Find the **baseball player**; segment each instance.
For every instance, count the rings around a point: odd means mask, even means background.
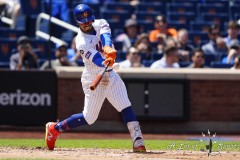
[[[127,91],[125,85],[120,77],[112,68],[115,61],[117,52],[114,48],[111,38],[111,31],[109,25],[105,19],[95,19],[91,9],[86,4],[80,4],[74,8],[74,17],[79,25],[79,30],[76,39],[76,47],[83,59],[85,66],[81,80],[85,97],[83,113],[75,114],[68,118],[60,122],[50,122],[46,124],[46,131],[45,140],[49,150],[53,150],[55,145],[56,140],[59,134],[64,131],[70,129],[85,125],[91,125],[96,121],[105,98],[115,107],[117,111],[122,113],[123,120],[127,125],[132,139],[134,152],[146,152],[144,142],[139,123],[136,119],[136,117],[132,109],[131,104],[128,98]],[[97,88],[93,92],[89,87],[96,76],[109,62],[109,67]]]

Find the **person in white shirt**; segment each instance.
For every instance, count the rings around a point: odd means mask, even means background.
[[[133,47],[131,47],[128,52],[126,56],[126,60],[123,61],[119,63],[121,69],[122,68],[126,68],[139,67],[144,67],[144,66],[141,62],[141,56],[137,49]]]
[[[161,59],[154,62],[150,67],[151,69],[168,68],[180,68],[179,64],[178,63],[179,60],[178,55],[178,48],[174,46],[169,45],[164,48],[164,55]]]

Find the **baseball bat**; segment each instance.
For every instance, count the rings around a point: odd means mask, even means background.
[[[105,73],[110,63],[109,61],[106,66],[104,68],[96,77],[90,86],[91,91],[92,90],[95,90],[101,80]]]

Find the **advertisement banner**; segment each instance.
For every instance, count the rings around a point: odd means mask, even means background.
[[[49,121],[56,121],[57,84],[57,77],[55,71],[0,71],[1,78],[0,79],[0,125],[43,125]]]

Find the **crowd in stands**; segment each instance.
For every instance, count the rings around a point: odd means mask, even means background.
[[[240,15],[237,10],[240,5],[240,0],[191,0],[182,2],[181,0],[168,0],[164,1],[150,0],[95,0],[81,1],[77,0],[63,1],[52,0],[52,9],[49,8],[50,4],[48,0],[37,1],[29,0],[30,9],[26,13],[26,1],[14,0],[0,0],[0,9],[1,17],[5,16],[14,19],[14,24],[9,26],[0,21],[0,64],[1,68],[9,68],[13,70],[32,68],[37,68],[42,70],[59,66],[83,66],[82,59],[75,46],[75,33],[69,31],[53,24],[51,33],[55,36],[63,40],[63,42],[58,44],[52,44],[49,51],[48,40],[39,39],[35,37],[35,32],[36,16],[41,12],[49,13],[50,9],[53,16],[71,24],[77,26],[73,19],[72,9],[77,4],[82,3],[86,3],[92,8],[97,19],[102,18],[107,20],[112,30],[112,37],[115,47],[118,51],[116,61],[120,63],[120,68],[142,67],[151,68],[229,68],[236,69],[240,68],[240,22]],[[50,51],[51,62],[48,60]],[[32,9],[32,16],[28,15]],[[28,31],[29,28],[35,31]],[[44,49],[40,48],[44,45]],[[207,18],[212,17],[212,19]]]

